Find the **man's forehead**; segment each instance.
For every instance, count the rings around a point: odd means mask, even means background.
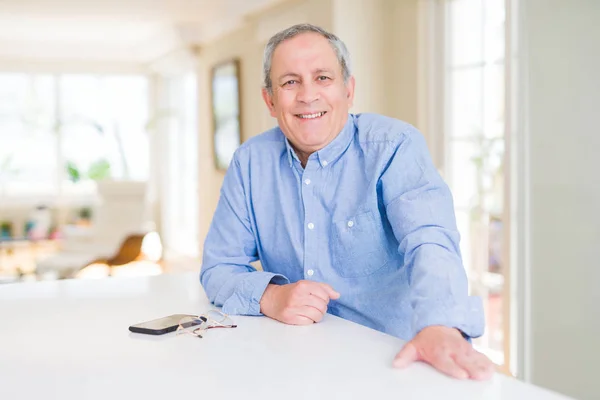
[[[272,67],[275,68],[279,67],[287,69],[297,69],[301,67],[310,66],[311,70],[317,70],[334,69],[340,67],[337,57],[333,48],[327,39],[318,34],[312,33],[302,34],[283,42],[274,50],[272,61]]]

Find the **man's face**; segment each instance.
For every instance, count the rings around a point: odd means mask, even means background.
[[[277,118],[280,128],[294,147],[301,152],[310,153],[320,150],[332,141],[340,132],[346,123],[349,109],[352,105],[354,90],[354,77],[350,78],[347,84],[344,84],[341,66],[333,49],[328,40],[318,34],[310,32],[301,34],[283,42],[277,46],[273,54],[271,68],[272,96],[263,88],[263,97],[273,117]]]

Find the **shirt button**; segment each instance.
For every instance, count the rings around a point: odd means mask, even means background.
[[[354,226],[354,222],[351,220],[349,221],[348,221],[347,225],[348,227],[352,227]]]
[[[328,165],[328,163],[325,159],[323,162],[322,160],[322,166],[324,167]]]
[[[304,183],[307,185],[309,185],[311,182],[311,180],[309,179],[305,179]]]
[[[312,269],[310,269],[307,271],[307,275],[309,276],[313,276],[314,272]]]
[[[308,225],[307,225],[310,230],[314,229],[314,224],[312,223],[308,223]]]

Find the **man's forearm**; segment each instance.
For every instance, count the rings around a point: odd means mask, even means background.
[[[410,261],[412,273],[411,291],[412,303],[414,309],[413,330],[415,334],[424,328],[429,326],[440,325],[458,329],[462,333],[469,337],[477,337],[483,334],[484,324],[483,309],[481,299],[469,296],[466,274],[457,254],[442,246],[435,244],[424,244],[414,251]]]
[[[222,264],[211,267],[203,268],[200,278],[201,283],[210,301],[217,306],[223,307],[223,312],[230,314],[247,315],[260,315],[260,301],[267,286],[271,281],[282,284],[290,282],[285,276],[268,272],[254,270],[251,266],[245,267],[237,265],[224,265]]]

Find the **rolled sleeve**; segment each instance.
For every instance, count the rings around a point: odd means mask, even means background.
[[[224,180],[218,205],[204,244],[203,261],[200,276],[200,281],[210,301],[217,306],[221,306],[224,313],[243,315],[260,315],[260,301],[268,283],[281,284],[289,283],[288,278],[282,275],[263,271],[256,271],[251,263],[258,260],[257,247],[251,227],[244,187],[239,165],[235,156]]]
[[[285,284],[290,283],[285,276],[268,272],[254,272],[245,277],[241,283],[227,299],[223,304],[222,309],[224,313],[236,315],[251,315],[255,316],[262,315],[260,311],[260,301],[268,284]]]
[[[439,325],[458,329],[467,339],[479,337],[483,334],[483,328],[484,324],[483,317],[483,307],[481,299],[477,297],[469,297],[463,304],[448,306],[444,304],[432,304],[422,303],[419,308],[414,314],[412,327],[414,334],[419,332],[426,327]]]
[[[425,141],[421,134],[412,127],[394,150],[394,154],[387,170],[383,176],[383,194],[387,215],[399,245],[398,252],[403,256],[409,282],[411,303],[413,310],[412,330],[414,335],[427,326],[438,325],[456,328],[469,337],[477,337],[483,335],[484,325],[484,317],[481,299],[468,296],[468,282],[462,262],[459,245],[460,237],[457,229],[451,192],[431,162]]]

